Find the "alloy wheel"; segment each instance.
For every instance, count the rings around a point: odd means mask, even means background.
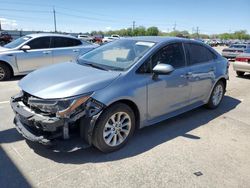
[[[130,132],[131,128],[131,119],[129,115],[125,112],[117,112],[110,117],[106,123],[103,130],[103,138],[106,144],[113,147],[117,146],[124,142],[128,136]]]
[[[3,68],[1,66],[0,69],[0,80],[2,80],[5,76],[5,72]]]
[[[212,101],[215,106],[217,106],[220,102],[223,96],[223,94],[224,90],[222,85],[220,84],[218,84],[214,90],[213,93]]]

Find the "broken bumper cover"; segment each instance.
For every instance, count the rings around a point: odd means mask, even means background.
[[[68,142],[69,134],[69,127],[73,127],[76,125],[76,121],[81,118],[80,123],[80,132],[78,133],[78,137],[81,137],[91,145],[93,132],[96,120],[102,112],[105,107],[106,106],[92,98],[85,103],[83,105],[80,110],[75,113],[71,116],[67,118],[59,118],[61,117],[43,115],[34,111],[24,104],[23,99],[23,95],[19,93],[19,95],[12,97],[10,102],[12,108],[15,113],[14,123],[17,130],[24,137],[29,140],[33,142],[38,142],[45,145],[52,145],[56,144],[61,141]]]
[[[51,140],[62,136],[62,128],[64,125],[64,121],[65,120],[54,117],[48,117],[37,114],[28,109],[27,108],[21,101],[15,102],[12,98],[11,102],[11,106],[16,115],[15,114],[14,123],[16,128],[19,133],[21,134],[27,139],[34,142],[38,142],[47,145],[48,143],[49,145]]]

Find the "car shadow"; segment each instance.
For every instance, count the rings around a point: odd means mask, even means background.
[[[125,158],[132,157],[145,152],[161,144],[180,136],[190,139],[196,140],[203,139],[198,136],[190,134],[189,132],[201,126],[205,125],[212,120],[220,116],[233,109],[240,104],[240,101],[236,99],[229,96],[225,96],[219,108],[213,110],[209,110],[203,107],[201,107],[191,111],[170,119],[154,125],[138,130],[128,144],[124,147],[116,152],[105,154],[92,147],[85,149],[78,150],[74,152],[69,153],[65,152],[55,152],[39,144],[27,142],[30,147],[39,155],[52,160],[59,163],[81,164],[90,162],[92,163],[105,162],[117,160]]]
[[[250,74],[245,74],[242,76],[237,76],[238,78],[249,79],[250,79]]]
[[[22,79],[25,75],[20,75],[22,76],[14,76],[9,79],[10,80],[6,80],[0,81],[1,82],[5,82],[18,81]]]
[[[16,165],[12,160],[10,157],[0,145],[0,178],[1,186],[2,188],[13,187],[31,187],[30,183],[28,181],[21,171],[20,171]]]
[[[14,128],[9,129],[0,131],[0,144],[5,143],[11,143],[16,142],[24,139],[23,138],[20,134],[19,135],[16,129]]]

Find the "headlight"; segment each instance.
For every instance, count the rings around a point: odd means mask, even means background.
[[[38,108],[40,110],[44,112],[51,113],[55,114],[60,117],[67,117],[71,115],[79,106],[83,104],[90,98],[91,94],[88,94],[88,95],[73,97],[74,98],[60,99],[55,100],[47,99],[49,100],[39,99],[34,97],[30,97],[28,101],[28,104],[32,107]]]

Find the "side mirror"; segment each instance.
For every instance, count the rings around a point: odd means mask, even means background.
[[[174,71],[174,69],[172,65],[166,64],[157,64],[153,69],[153,73],[156,75],[160,75],[169,74]]]
[[[30,50],[31,49],[29,45],[25,45],[20,48],[20,49],[24,51]]]

